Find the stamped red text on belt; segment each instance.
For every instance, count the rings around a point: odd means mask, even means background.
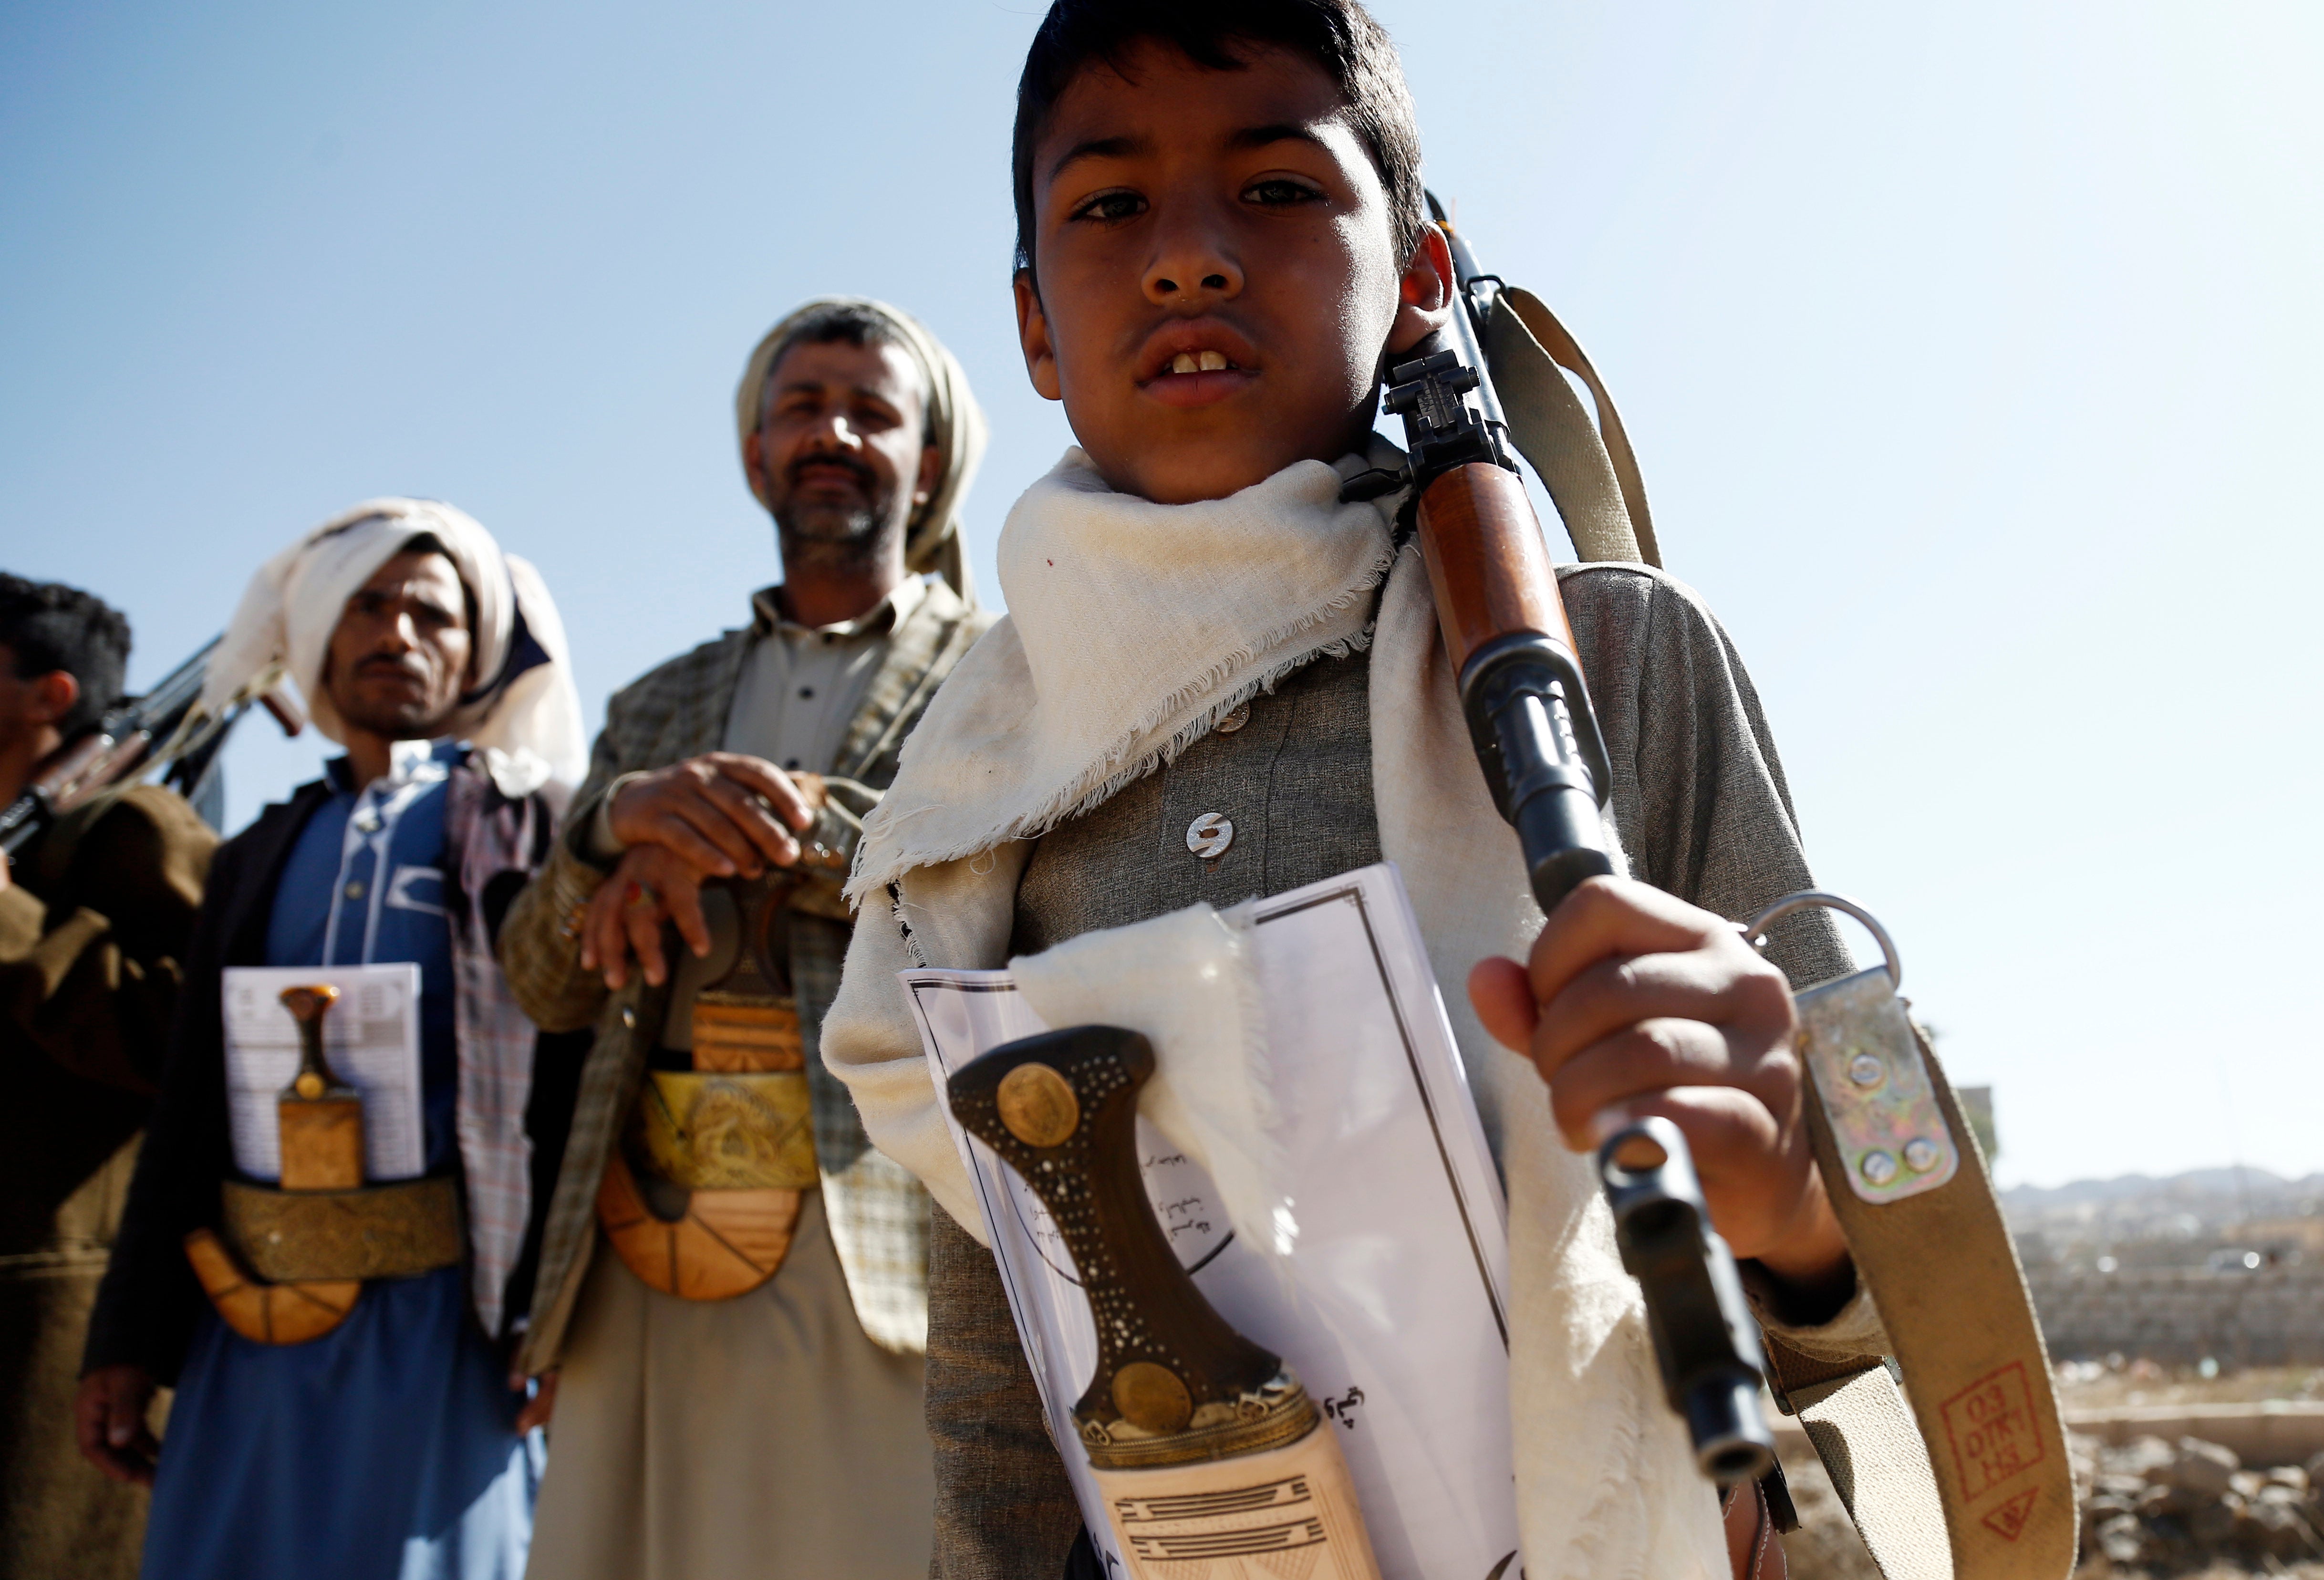
[[[1943,1403],[1942,1412],[1964,1499],[1971,1501],[2041,1460],[2044,1455],[2023,1363],[2013,1363],[1986,1375]]]
[[[2023,1532],[2030,1511],[2041,1491],[2038,1487],[2030,1487],[2010,1498],[1983,1517],[1982,1523],[2009,1541],[2015,1541]]]

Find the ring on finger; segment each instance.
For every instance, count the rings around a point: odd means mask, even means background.
[[[660,902],[659,896],[650,887],[641,882],[632,882],[631,893],[624,902],[631,909],[650,909],[658,908]]]

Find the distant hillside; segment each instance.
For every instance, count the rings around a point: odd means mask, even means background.
[[[2005,1214],[2027,1266],[2198,1267],[2209,1265],[2218,1252],[2254,1249],[2282,1254],[2324,1255],[2324,1172],[2288,1180],[2259,1168],[2198,1169],[2163,1178],[2136,1175],[2046,1187],[2022,1186],[2002,1192]]]
[[[2009,1211],[2035,1213],[2087,1206],[2142,1204],[2158,1207],[2184,1207],[2198,1202],[2240,1210],[2241,1199],[2247,1194],[2255,1211],[2290,1211],[2303,1200],[2324,1200],[2324,1171],[2288,1180],[2258,1168],[2215,1168],[2193,1170],[2165,1178],[2133,1174],[2103,1180],[2081,1180],[2057,1187],[2018,1186],[2001,1192],[2001,1198]]]

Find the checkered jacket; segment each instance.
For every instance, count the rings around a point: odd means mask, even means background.
[[[511,908],[498,942],[503,968],[526,1011],[544,1030],[597,1029],[581,1078],[569,1139],[545,1223],[531,1320],[520,1363],[531,1373],[553,1367],[596,1241],[594,1201],[669,1008],[669,987],[650,988],[637,975],[618,993],[581,966],[573,924],[605,874],[586,855],[588,828],[613,780],[718,750],[752,632],[736,629],[648,673],[613,698],[589,767],[548,862]],[[852,924],[837,893],[844,864],[795,898],[789,931],[792,970],[805,1040],[826,1217],[859,1320],[873,1342],[896,1352],[926,1351],[927,1196],[912,1175],[872,1148],[845,1088],[827,1073],[818,1054],[821,1022],[838,988]],[[833,805],[813,836],[851,856],[861,818],[894,776],[899,744],[945,677],[995,616],[969,606],[938,582],[898,628],[834,764]]]

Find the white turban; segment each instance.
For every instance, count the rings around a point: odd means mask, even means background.
[[[466,513],[440,502],[395,497],[369,500],[307,533],[257,570],[207,669],[201,707],[214,716],[268,684],[278,669],[294,681],[317,729],[344,744],[346,727],[321,680],[330,641],[349,598],[413,537],[430,533],[444,545],[475,606],[474,681],[442,732],[479,748],[499,789],[513,797],[551,785],[569,792],[586,769],[586,749],[562,622],[540,577],[529,562],[503,552],[489,532]]]
[[[910,573],[937,572],[968,604],[975,602],[958,515],[987,442],[985,420],[959,362],[922,324],[900,310],[873,299],[835,295],[812,299],[778,322],[753,348],[735,395],[738,444],[760,430],[767,383],[778,356],[808,317],[835,307],[858,307],[885,321],[922,372],[928,393],[927,443],[939,451],[944,469],[927,501],[917,506],[907,526],[906,563]],[[746,461],[746,481],[761,505],[769,504],[757,477],[750,474]]]

